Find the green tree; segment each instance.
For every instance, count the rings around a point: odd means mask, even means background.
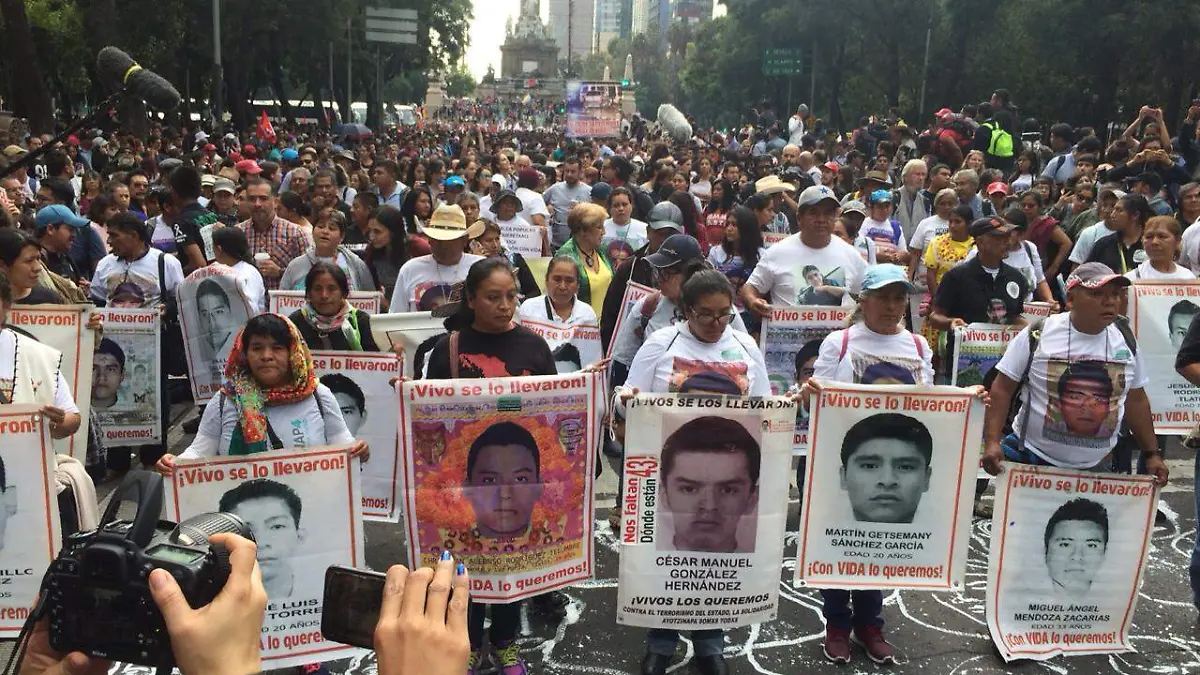
[[[455,98],[468,97],[474,92],[476,85],[474,78],[465,63],[460,62],[454,70],[447,74],[446,79],[446,91],[447,95]]]

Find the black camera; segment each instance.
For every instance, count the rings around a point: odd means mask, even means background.
[[[224,586],[230,573],[229,553],[223,547],[210,544],[209,536],[227,531],[254,540],[250,528],[240,517],[225,513],[202,514],[178,524],[158,519],[163,509],[163,478],[148,471],[132,471],[114,494],[96,530],[71,535],[43,581],[43,593],[50,629],[50,647],[62,653],[75,651],[110,660],[164,668],[175,666],[165,622],[149,590],[148,579],[151,571],[161,567],[174,577],[191,607],[199,608],[211,602]],[[138,509],[133,520],[117,520],[117,511],[123,501],[135,501]]]

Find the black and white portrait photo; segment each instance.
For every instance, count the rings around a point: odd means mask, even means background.
[[[884,523],[912,523],[922,498],[930,486],[933,443],[929,430],[919,421],[909,416],[896,413],[882,413],[861,420],[852,426],[842,441],[841,452],[840,485],[847,496],[856,521]]]
[[[291,597],[296,588],[296,575],[292,562],[307,537],[301,525],[302,501],[296,491],[283,483],[268,479],[252,479],[224,493],[219,500],[218,510],[239,516],[249,525],[257,543],[257,557],[268,599],[273,602]]]
[[[210,266],[193,272],[178,289],[179,304],[187,353],[190,378],[197,402],[207,401],[219,387],[227,358],[233,347],[240,329],[254,313],[235,274],[223,272]]]
[[[1056,598],[1075,603],[1083,602],[1091,591],[1097,574],[1105,561],[1109,540],[1109,521],[1107,509],[1098,502],[1085,498],[1077,498],[1066,502],[1055,511],[1047,523],[1043,539],[1045,555],[1045,564]]]

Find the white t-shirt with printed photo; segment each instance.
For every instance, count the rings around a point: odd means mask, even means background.
[[[418,312],[418,304],[422,295],[428,290],[437,286],[445,286],[447,291],[454,283],[465,280],[468,271],[474,263],[484,259],[482,256],[464,253],[456,265],[442,265],[435,260],[432,255],[426,255],[411,259],[404,264],[399,271],[390,304],[390,313]]]
[[[840,382],[867,384],[904,384],[933,385],[932,352],[925,338],[905,330],[887,335],[874,332],[863,323],[858,323],[846,329],[833,332],[823,340],[814,369],[814,377]]]
[[[746,282],[762,295],[770,297],[771,304],[778,306],[797,306],[801,305],[850,306],[854,304],[853,295],[858,294],[867,264],[855,247],[836,237],[832,237],[829,244],[822,248],[810,248],[801,241],[799,233],[786,238],[768,248]]]
[[[1115,446],[1123,416],[1128,390],[1144,388],[1149,380],[1142,356],[1133,352],[1116,326],[1112,325],[1095,335],[1080,332],[1071,325],[1069,312],[1051,316],[1044,321],[1040,340],[1029,371],[1028,382],[1022,387],[1023,401],[1012,427],[1019,438],[1024,434],[1026,448],[1053,465],[1072,468],[1089,468],[1099,463]],[[1013,339],[996,368],[1013,381],[1020,381],[1030,361],[1028,326]]]

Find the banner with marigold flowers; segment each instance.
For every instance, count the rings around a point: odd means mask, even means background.
[[[651,628],[690,629],[729,629],[776,618],[788,500],[792,439],[797,404],[788,398],[656,393],[639,395],[629,402],[623,479],[621,485],[620,567],[617,623]]]
[[[403,473],[402,480],[411,564],[434,565],[445,549],[470,569],[472,600],[484,603],[507,603],[587,580],[593,576],[593,481],[605,402],[603,374],[590,372],[553,376],[404,382],[401,389],[399,419]]]

